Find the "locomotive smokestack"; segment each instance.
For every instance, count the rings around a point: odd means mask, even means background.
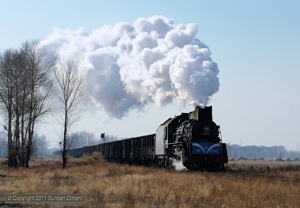
[[[203,108],[199,106],[197,106],[194,111],[190,112],[189,114],[189,118],[195,120],[211,120],[212,122],[212,106],[206,106]]]

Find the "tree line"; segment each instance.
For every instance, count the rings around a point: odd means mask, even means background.
[[[116,136],[112,135],[106,134],[104,139],[92,133],[84,131],[79,131],[81,132],[75,132],[70,134],[68,139],[68,143],[71,149],[74,148],[80,148],[82,147],[95,145],[106,142],[110,142],[118,140],[120,140],[120,138]],[[50,142],[45,135],[40,135],[36,133],[35,132],[33,138],[32,155],[34,156],[38,156],[49,155],[53,154],[53,151],[61,153],[62,152],[55,147],[51,148],[50,147]],[[6,132],[2,131],[0,131],[0,157],[5,157],[7,154],[7,136]]]
[[[36,133],[34,133],[33,137],[32,152],[32,156],[39,156],[48,155],[52,153],[49,148],[50,144],[50,142],[45,135],[40,135]],[[3,131],[0,131],[0,157],[6,157],[8,152],[7,149],[7,133]]]
[[[82,81],[78,74],[78,63],[74,60],[64,60],[52,53],[41,47],[38,41],[28,41],[23,43],[19,49],[8,49],[3,51],[0,55],[0,110],[1,115],[4,120],[2,123],[7,135],[7,162],[9,167],[29,167],[29,161],[33,152],[34,136],[35,128],[38,122],[44,117],[54,112],[51,104],[54,101],[60,104],[59,111],[54,113],[60,113],[63,134],[61,134],[63,167],[66,167],[68,146],[68,131],[70,127],[78,118],[74,117],[82,93],[81,89],[82,85]]]
[[[298,151],[289,151],[283,146],[273,146],[269,147],[265,146],[257,146],[253,145],[247,146],[242,146],[234,144],[227,144],[228,157],[231,158],[238,158],[259,159],[263,159],[274,160],[280,158],[286,158],[284,159],[291,158],[296,159],[296,158],[300,159],[300,152]]]

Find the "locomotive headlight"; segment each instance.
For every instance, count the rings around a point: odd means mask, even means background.
[[[203,131],[207,132],[210,131],[210,127],[206,125],[204,126],[203,127]]]

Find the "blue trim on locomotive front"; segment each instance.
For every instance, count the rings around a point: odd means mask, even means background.
[[[191,154],[194,155],[221,155],[221,145],[220,143],[204,142],[194,142],[192,143],[192,147]]]

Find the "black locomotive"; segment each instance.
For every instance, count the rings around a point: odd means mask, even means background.
[[[186,168],[193,169],[224,170],[224,164],[228,162],[226,144],[222,142],[221,138],[220,127],[212,120],[212,106],[203,108],[198,107],[193,111],[189,113],[183,113],[180,115],[168,119],[162,124],[158,128],[155,134],[131,138],[85,147],[69,150],[69,155],[77,157],[80,157],[84,154],[91,154],[96,151],[102,152],[105,158],[110,161],[133,164],[141,164],[148,165],[153,164],[165,167],[170,167],[177,161],[181,161]]]

